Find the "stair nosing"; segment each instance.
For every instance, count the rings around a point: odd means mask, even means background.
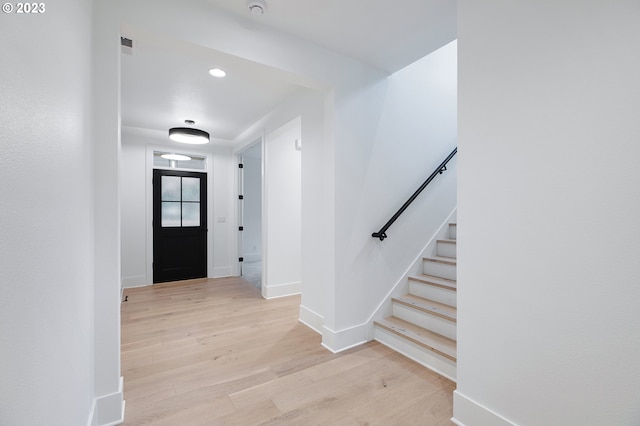
[[[379,326],[392,333],[416,344],[424,348],[440,355],[455,362],[457,361],[457,352],[455,340],[446,337],[422,327],[416,325],[392,316],[384,319],[374,321],[374,324]]]
[[[457,323],[457,311],[455,307],[418,296],[409,294],[409,295],[400,296],[391,298],[393,302],[399,303],[412,309],[418,310],[427,314],[439,317],[452,322],[453,323]]]
[[[457,266],[457,259],[455,258],[440,256],[426,256],[428,257],[423,257],[423,261],[427,261],[439,263],[448,264],[453,266]]]
[[[438,239],[437,242],[449,244],[457,244],[457,240],[455,239],[447,238],[449,239]]]
[[[457,285],[456,280],[449,279],[427,274],[423,274],[419,275],[413,275],[408,277],[409,280],[411,280],[438,287],[454,291],[457,291]],[[443,282],[437,282],[441,280]]]

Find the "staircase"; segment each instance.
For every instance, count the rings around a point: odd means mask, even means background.
[[[435,256],[423,257],[422,262],[422,273],[408,278],[409,293],[399,297],[392,297],[392,316],[375,321],[375,339],[419,363],[452,380],[456,381],[456,224],[452,223],[448,225],[448,239],[437,240]]]

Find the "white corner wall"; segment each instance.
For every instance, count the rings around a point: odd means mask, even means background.
[[[234,218],[234,205],[237,201],[237,191],[234,185],[234,176],[237,172],[237,165],[230,148],[215,149],[212,156],[212,175],[210,179],[212,190],[209,194],[209,201],[212,208],[212,219],[209,228],[213,235],[210,241],[209,270],[208,274],[210,278],[226,277],[233,275],[234,263],[237,264],[237,254],[232,251],[233,241],[237,239],[237,229]]]
[[[143,286],[147,285],[152,281],[152,277],[147,277],[147,235],[148,227],[147,196],[146,192],[148,184],[146,161],[146,145],[139,143],[132,143],[127,140],[136,138],[125,131],[122,137],[121,186],[120,198],[121,202],[121,251],[122,285],[125,288]]]
[[[263,282],[262,294],[266,298],[270,298],[301,293],[301,246],[302,242],[301,229],[301,152],[295,149],[295,140],[301,138],[301,122],[299,117],[266,136],[265,141],[265,246],[265,278]]]
[[[95,399],[105,387],[104,375],[109,375],[115,386],[106,392],[118,391],[119,363],[96,356],[94,335],[102,323],[96,324],[95,294],[99,290],[94,275],[94,178],[92,152],[96,145],[93,133],[92,94],[92,9],[91,2],[62,0],[45,4],[46,12],[36,15],[2,14],[1,21],[3,42],[0,46],[0,56],[3,60],[0,88],[0,145],[7,159],[1,171],[0,248],[0,281],[3,292],[0,305],[0,425],[85,425],[94,418]],[[106,342],[118,332],[107,325]],[[119,319],[117,309],[107,319]],[[114,414],[120,419],[121,410],[118,406]],[[117,339],[112,348],[118,353]],[[119,292],[115,281],[114,292]]]
[[[93,349],[93,367],[95,395],[89,422],[92,426],[112,425],[121,422],[124,416],[123,381],[120,375],[120,313],[121,291],[120,232],[120,183],[119,179],[121,146],[120,141],[120,56],[119,31],[116,15],[117,8],[108,0],[94,0],[92,15],[93,28],[91,75],[92,126],[91,133],[92,161],[93,245],[94,266],[93,273],[94,286]]]
[[[640,54],[640,3],[630,0],[598,2],[484,2],[458,0],[459,85],[458,326],[458,386],[454,403],[454,416],[458,423],[470,426],[505,424],[538,425],[640,425],[640,316],[637,303],[640,299],[640,221],[640,174],[637,160],[640,155]]]

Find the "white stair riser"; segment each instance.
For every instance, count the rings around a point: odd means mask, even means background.
[[[445,257],[456,258],[456,244],[454,243],[450,243],[440,242],[440,240],[437,244],[437,255]]]
[[[450,225],[449,228],[449,238],[452,239],[457,239],[457,226]]]
[[[436,286],[431,285],[417,281],[409,280],[409,293],[421,297],[442,303],[450,306],[457,307],[457,298],[456,291]]]
[[[456,280],[456,267],[457,266],[443,263],[424,260],[423,263],[423,273],[426,274],[448,279]]]
[[[456,381],[456,364],[455,362],[432,351],[403,338],[380,327],[376,327],[375,332],[375,340],[389,347],[437,373],[446,377],[453,381]]]
[[[456,323],[449,320],[414,309],[400,303],[394,302],[393,305],[393,315],[399,318],[449,338],[456,340]]]

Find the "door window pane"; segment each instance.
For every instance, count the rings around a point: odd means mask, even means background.
[[[200,208],[200,194],[201,178],[164,175],[166,176],[161,176],[161,227],[197,227],[201,226]]]
[[[181,178],[177,176],[162,176],[161,187],[161,201],[180,201],[181,189]]]
[[[200,202],[200,179],[191,177],[182,177],[182,201]]]
[[[164,227],[181,227],[181,202],[161,202],[161,217],[162,221],[161,226]]]
[[[200,226],[200,203],[194,202],[187,202],[182,204],[182,226]]]

